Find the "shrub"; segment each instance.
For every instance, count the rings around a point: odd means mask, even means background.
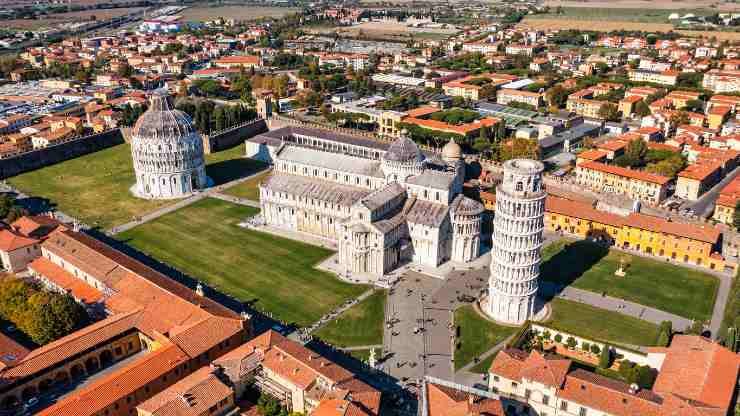
[[[591,347],[591,352],[594,354],[600,354],[601,350],[601,348],[596,344],[592,344]]]
[[[577,343],[574,337],[570,336],[569,336],[566,341],[566,344],[569,349],[574,350],[577,345]]]
[[[554,341],[558,343],[561,343],[563,338],[564,337],[560,334],[556,334],[554,338]]]
[[[550,340],[551,336],[551,334],[549,330],[544,330],[542,334],[542,336],[544,340]]]
[[[586,352],[589,352],[591,347],[591,344],[587,342],[584,341],[581,345],[581,349]]]

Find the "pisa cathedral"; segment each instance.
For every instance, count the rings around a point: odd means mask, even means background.
[[[443,147],[441,156],[422,153],[415,143],[404,135],[391,144],[363,138],[338,134],[330,131],[298,127],[283,127],[247,140],[247,155],[274,165],[274,173],[260,185],[260,202],[264,221],[268,225],[322,237],[336,242],[342,267],[346,273],[370,275],[380,277],[407,262],[433,267],[449,261],[467,263],[479,257],[483,205],[462,195],[465,168],[460,147],[453,140]]]
[[[131,139],[131,150],[136,179],[136,183],[131,189],[132,193],[139,197],[149,199],[167,199],[187,197],[196,191],[208,186],[208,179],[206,175],[203,143],[200,135],[196,130],[187,114],[173,108],[171,99],[165,90],[157,90],[150,95],[150,107],[137,121],[132,130]]]

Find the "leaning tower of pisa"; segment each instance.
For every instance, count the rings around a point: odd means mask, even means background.
[[[521,324],[527,320],[536,318],[542,308],[537,299],[538,281],[543,241],[544,213],[546,193],[542,181],[543,164],[539,161],[523,159],[508,160],[504,165],[504,177],[496,192],[496,204],[493,237],[492,256],[487,313],[497,321],[513,324]]]

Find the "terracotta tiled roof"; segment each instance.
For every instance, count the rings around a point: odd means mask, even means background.
[[[57,220],[48,216],[42,215],[37,216],[23,216],[11,224],[11,227],[17,232],[25,236],[39,239],[44,237],[62,224]]]
[[[29,269],[39,274],[47,279],[57,286],[69,292],[71,296],[80,302],[87,304],[97,303],[103,299],[103,293],[89,285],[83,280],[76,277],[51,261],[44,257],[40,257],[28,264]]]
[[[199,416],[208,412],[209,408],[234,395],[233,390],[222,382],[213,372],[210,367],[203,367],[149,399],[137,406],[139,410],[158,416]]]
[[[524,366],[524,362],[528,356],[526,352],[516,349],[504,349],[498,353],[493,361],[489,370],[489,373],[498,374],[508,379],[520,381],[521,379],[521,372]]]
[[[734,208],[738,200],[740,200],[740,176],[735,178],[722,189],[716,203],[717,204],[722,206]]]
[[[716,163],[711,163],[707,164],[695,164],[687,166],[684,170],[678,173],[678,177],[681,177],[700,181],[704,180],[721,169],[720,165]]]
[[[597,144],[597,148],[610,151],[618,151],[627,148],[627,141],[619,140],[611,140],[603,142]]]
[[[505,414],[501,401],[476,395],[433,383],[426,383],[427,393],[427,410],[429,416],[504,416]]]
[[[578,369],[570,373],[566,378],[565,384],[557,393],[562,399],[605,412],[615,416],[666,416],[661,410],[662,399],[648,390],[642,390],[633,395],[629,391],[629,386],[625,383],[608,378],[583,370]]]
[[[696,336],[676,335],[673,339],[653,389],[656,393],[671,393],[682,397],[711,405],[723,409],[728,409],[733,396],[738,377],[740,366],[740,356],[708,339]]]
[[[717,228],[708,225],[701,226],[674,222],[661,218],[638,213],[632,213],[628,215],[625,223],[629,226],[658,233],[663,233],[700,241],[712,244],[716,244],[721,234]]]
[[[214,316],[210,316],[202,321],[181,330],[179,328],[170,332],[170,339],[191,357],[196,357],[212,348],[221,341],[228,339],[243,332],[243,323],[239,320]]]
[[[542,354],[535,350],[533,350],[526,359],[520,373],[521,378],[530,380],[552,386],[562,386],[570,367],[571,361],[567,359],[560,358],[556,356],[547,356]]]
[[[618,176],[625,177],[645,182],[649,182],[661,185],[667,184],[671,179],[667,177],[642,171],[625,168],[613,165],[608,165],[601,163],[588,161],[580,164],[579,167],[585,169],[590,169]]]
[[[0,363],[0,367],[14,365],[25,357],[29,352],[31,351],[4,334],[0,333]]]
[[[6,229],[2,229],[0,232],[0,250],[5,252],[9,252],[13,251],[39,243],[39,241],[35,239],[25,237],[17,234]]]
[[[598,160],[605,159],[607,155],[607,153],[603,151],[594,149],[590,149],[582,152],[577,155],[577,158],[587,160]]]
[[[137,310],[126,314],[115,315],[90,325],[78,331],[31,351],[25,358],[15,365],[0,372],[2,383],[8,384],[19,378],[27,377],[63,361],[94,346],[102,344],[111,339],[129,331],[133,331],[141,315]]]
[[[190,358],[179,348],[173,344],[165,345],[154,351],[147,353],[130,364],[96,381],[39,413],[39,416],[93,416],[122,398],[130,395],[144,386],[149,385],[156,380],[160,379],[177,367],[187,362]],[[174,381],[176,377],[169,378]]]

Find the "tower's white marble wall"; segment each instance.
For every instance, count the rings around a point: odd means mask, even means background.
[[[492,253],[491,274],[489,282],[489,292],[488,313],[498,321],[514,324],[520,324],[534,317],[540,309],[537,300],[538,282],[543,240],[545,197],[546,193],[542,181],[543,163],[533,160],[518,159],[507,161],[504,165],[504,180],[497,188]]]

